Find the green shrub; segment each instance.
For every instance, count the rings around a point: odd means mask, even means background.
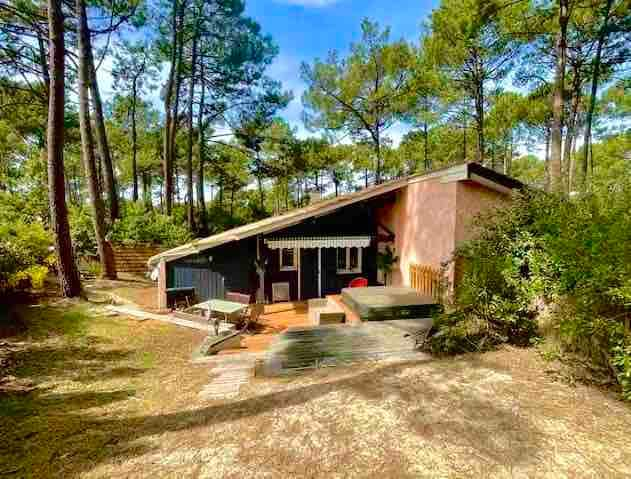
[[[454,260],[462,274],[450,308],[435,320],[436,333],[430,340],[430,348],[436,352],[455,353],[474,350],[482,350],[502,342],[525,345],[537,336],[537,315],[542,305],[554,305],[553,325],[563,350],[577,353],[591,361],[596,367],[610,369],[628,398],[631,393],[630,339],[622,324],[631,315],[631,183],[624,182],[571,199],[532,191],[517,195],[509,206],[486,214],[476,221],[476,237],[457,249]]]
[[[612,363],[616,370],[616,376],[617,380],[621,386],[623,398],[628,401],[631,401],[631,344],[624,345],[623,343],[614,347],[612,351],[613,355]]]
[[[147,212],[141,204],[127,204],[124,208],[122,217],[113,224],[109,236],[110,241],[128,244],[139,244],[148,243],[171,247],[190,241],[193,237],[184,223],[180,222],[174,217],[161,214],[154,210]]]
[[[73,248],[78,256],[93,256],[97,254],[94,226],[91,214],[88,207],[83,206],[74,206],[69,209],[69,219]]]
[[[52,239],[41,220],[36,215],[32,215],[26,208],[22,209],[22,198],[18,195],[10,195],[3,192],[0,196],[0,285],[0,289],[6,290],[26,288],[32,286],[38,288],[42,286],[47,273],[50,260]]]

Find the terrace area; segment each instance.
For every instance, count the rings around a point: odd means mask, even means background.
[[[264,364],[263,373],[271,375],[341,363],[358,362],[385,357],[416,354],[412,334],[430,328],[431,321],[425,311],[409,305],[411,291],[398,291],[402,288],[356,288],[354,298],[344,298],[343,294],[331,295],[319,300],[267,304],[253,327],[237,339],[215,349],[217,360],[238,361],[242,358],[259,358]],[[128,302],[138,308],[148,319],[168,322],[208,332],[212,327],[203,316],[171,314],[158,314],[151,299],[157,297],[155,289],[144,284],[132,288],[128,284],[123,287],[112,288],[112,296]],[[424,297],[413,298],[422,303],[428,302]]]

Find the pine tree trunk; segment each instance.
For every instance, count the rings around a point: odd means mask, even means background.
[[[50,92],[50,79],[48,62],[46,56],[46,48],[45,39],[43,36],[42,32],[38,30],[37,34],[38,46],[38,51],[39,57],[40,67],[42,71],[42,75],[45,93],[48,99]]]
[[[109,204],[110,219],[112,223],[120,216],[119,207],[119,202],[112,159],[107,137],[101,100],[92,50],[90,45],[88,49],[89,55],[90,84],[91,96],[95,115],[94,118],[98,151],[102,162],[102,172]]]
[[[131,119],[132,126],[131,130],[132,144],[132,201],[137,202],[139,197],[138,194],[139,189],[138,180],[137,151],[137,137],[136,114],[137,93],[136,82],[134,79],[132,90]]]
[[[463,161],[467,161],[467,127],[465,122],[463,125]]]
[[[563,171],[565,171],[567,182],[567,191],[569,194],[572,190],[574,177],[574,161],[572,157],[572,153],[576,134],[576,127],[578,111],[581,93],[581,82],[579,77],[579,73],[575,70],[574,74],[573,91],[574,89],[570,115],[569,120],[567,125],[563,156]]]
[[[265,200],[263,187],[262,183],[262,179],[260,173],[257,176],[257,181],[259,193],[260,205],[260,209],[262,213],[265,209]]]
[[[559,0],[559,16],[558,20],[559,28],[557,35],[555,50],[556,50],[556,67],[554,85],[552,110],[553,116],[550,139],[551,143],[551,151],[549,163],[550,171],[550,187],[552,191],[559,192],[563,191],[562,164],[562,137],[564,122],[564,114],[565,100],[564,96],[567,44],[567,27],[569,20],[569,0]]]
[[[195,227],[194,211],[193,190],[194,188],[193,181],[193,110],[196,76],[197,48],[198,24],[196,23],[195,29],[193,35],[189,92],[187,112],[187,125],[188,129],[187,150],[186,166],[187,180],[187,220],[190,231],[194,231]]]
[[[47,139],[47,156],[50,217],[57,257],[57,270],[62,294],[67,297],[77,297],[81,291],[81,286],[79,274],[74,259],[66,206],[64,175],[64,158],[63,153],[64,143],[65,75],[65,66],[64,19],[61,0],[48,0],[49,48],[49,64],[50,72],[48,76],[50,80]]]
[[[423,124],[424,149],[424,170],[428,172],[431,168],[431,166],[428,153],[428,126],[427,121],[424,121]]]
[[[484,164],[485,152],[484,123],[484,92],[482,83],[477,85],[477,92],[475,100],[476,118],[477,141],[476,154],[476,161],[481,164]]]
[[[184,1],[182,1],[179,17],[179,24],[178,31],[180,31],[177,40],[178,49],[176,66],[175,89],[175,98],[170,131],[169,145],[171,158],[174,169],[177,169],[176,163],[177,159],[176,139],[179,126],[179,108],[182,83],[182,67],[183,47],[184,37],[182,32],[184,13]],[[178,190],[178,197],[179,195],[179,185],[175,185]]]
[[[197,193],[198,201],[199,219],[200,223],[199,228],[202,233],[207,233],[207,217],[205,201],[204,184],[205,149],[203,117],[205,101],[204,65],[202,61],[200,68],[200,76],[201,82],[200,86],[201,90],[200,95],[200,103],[197,122],[198,134],[198,163],[198,188]]]
[[[85,166],[85,171],[92,210],[96,244],[102,268],[102,274],[104,278],[113,279],[117,276],[111,247],[105,239],[104,207],[98,184],[98,173],[96,165],[90,119],[89,102],[89,34],[86,11],[84,0],[76,0],[76,9],[78,20],[78,32],[77,36],[78,42],[78,91],[80,132],[82,148],[82,155]]]
[[[173,0],[172,13],[172,21],[171,66],[167,83],[164,103],[165,115],[165,124],[163,142],[163,170],[165,189],[164,195],[165,197],[166,215],[171,215],[172,211],[173,193],[173,173],[172,152],[170,146],[171,131],[173,119],[172,118],[172,107],[175,77],[177,54],[178,20],[178,4],[177,0]]]
[[[235,192],[234,188],[231,188],[230,205],[230,215],[231,221],[234,221],[234,198]]]
[[[382,181],[382,159],[381,142],[380,133],[378,128],[374,137],[375,141],[375,146],[376,160],[377,162],[375,172],[375,184],[380,184]]]
[[[143,199],[144,205],[146,210],[150,210],[153,208],[152,199],[152,182],[151,173],[147,171],[142,171],[143,193]]]
[[[550,168],[550,138],[551,136],[549,127],[546,127],[545,132],[545,148],[544,171],[544,190],[549,192],[551,187]]]
[[[174,48],[176,48],[175,78],[174,91],[175,98],[174,105],[171,117],[171,123],[169,131],[168,145],[171,167],[175,174],[175,191],[178,203],[180,195],[177,161],[177,156],[176,141],[177,131],[179,127],[179,107],[181,88],[183,44],[184,40],[183,32],[184,12],[186,4],[185,0],[181,0],[178,16]]]
[[[586,115],[583,150],[584,149],[581,167],[583,175],[583,181],[584,187],[586,186],[590,167],[593,161],[591,156],[592,152],[591,143],[592,145],[592,127],[599,81],[602,50],[606,42],[610,12],[614,0],[607,0],[604,11],[603,23],[599,32],[596,51],[592,66],[592,73],[590,99],[588,109]]]

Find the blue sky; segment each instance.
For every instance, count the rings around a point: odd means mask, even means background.
[[[391,27],[391,39],[403,38],[416,43],[420,36],[421,26],[431,12],[439,4],[437,0],[246,0],[246,13],[259,22],[264,32],[271,35],[279,48],[279,54],[267,73],[273,78],[282,81],[284,88],[294,91],[295,98],[282,115],[292,126],[297,128],[301,136],[305,134],[301,119],[302,106],[300,98],[305,86],[300,79],[299,67],[302,61],[310,62],[317,57],[324,58],[331,49],[346,52],[350,44],[360,39],[360,24],[363,18],[379,21],[380,25]],[[401,125],[393,127],[391,135],[396,143],[404,129]]]
[[[301,138],[310,134],[303,127],[301,95],[306,87],[300,78],[300,65],[302,61],[311,62],[317,57],[324,58],[331,49],[346,53],[351,43],[360,40],[360,23],[365,18],[379,22],[382,27],[389,26],[391,30],[391,40],[403,38],[418,44],[423,23],[434,8],[438,6],[440,0],[246,0],[246,13],[260,24],[264,33],[270,34],[280,51],[268,71],[269,76],[282,82],[283,88],[294,91],[294,99],[281,114],[298,133]],[[114,93],[111,72],[113,60],[108,56],[99,72],[99,84],[103,98],[110,101]],[[396,145],[408,128],[404,125],[396,124],[387,132]],[[162,101],[160,97],[160,88],[156,86],[146,96],[158,110],[162,112]],[[165,83],[168,72],[168,66],[164,63],[158,83]],[[219,127],[219,134],[224,131]]]

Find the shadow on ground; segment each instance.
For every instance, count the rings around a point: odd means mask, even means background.
[[[167,433],[186,432],[186,438],[202,437],[206,448],[215,428],[230,423],[236,423],[245,430],[253,425],[250,420],[264,418],[268,421],[328,395],[343,392],[372,404],[382,404],[386,401],[404,401],[407,407],[399,408],[407,431],[440,449],[445,440],[455,440],[476,455],[515,465],[533,460],[537,454],[540,433],[528,419],[497,403],[491,395],[459,390],[449,383],[449,374],[465,374],[459,368],[468,368],[466,375],[489,370],[487,365],[461,361],[447,362],[443,370],[444,378],[436,380],[436,368],[429,363],[416,361],[382,365],[354,374],[352,367],[340,371],[347,375],[333,374],[313,378],[320,382],[291,381],[279,390],[235,401],[195,408],[173,408],[174,401],[153,407],[148,411],[176,411],[163,413],[148,413],[145,407],[131,408],[122,405],[139,396],[152,399],[177,393],[177,389],[166,389],[159,383],[142,383],[143,391],[134,391],[137,375],[181,381],[171,369],[142,368],[137,345],[126,346],[125,338],[119,338],[112,344],[118,333],[88,335],[85,326],[86,315],[80,312],[50,318],[59,312],[43,308],[30,323],[35,332],[54,323],[61,340],[55,337],[50,341],[26,343],[13,354],[14,368],[12,373],[19,377],[36,378],[41,382],[52,380],[58,385],[54,388],[43,387],[27,396],[0,396],[0,477],[65,477],[90,471],[103,463],[116,463],[158,450],[160,446],[153,439]],[[171,351],[159,349],[173,342],[173,335],[155,336],[147,330],[147,348],[158,354],[159,364],[170,359]],[[409,368],[414,368],[414,382],[409,384],[401,380]],[[435,416],[427,407],[448,407],[447,413]],[[63,390],[68,381],[76,389],[79,382],[82,392]],[[396,437],[396,431],[388,431],[388,437]]]
[[[98,463],[127,459],[151,451],[153,447],[142,444],[142,438],[178,431],[194,431],[200,428],[209,428],[227,422],[234,422],[272,412],[276,414],[288,408],[299,406],[328,394],[345,390],[372,401],[384,400],[394,394],[405,400],[415,400],[389,380],[408,368],[421,366],[416,361],[404,364],[387,365],[368,372],[322,384],[307,385],[229,403],[167,414],[145,415],[131,418],[105,417],[89,413],[85,409],[125,399],[134,393],[127,390],[75,395],[39,394],[31,398],[13,413],[14,424],[13,435],[7,443],[16,445],[17,449],[0,452],[3,457],[10,459],[28,451],[41,459],[14,474],[30,476],[54,473],[88,471]],[[405,419],[416,434],[425,438],[456,437],[476,454],[496,458],[504,463],[509,459],[512,466],[536,457],[537,431],[528,421],[496,405],[492,400],[481,400],[473,395],[452,411],[453,421],[447,420],[436,423],[427,423],[422,419],[425,415],[421,407],[410,411]],[[422,382],[413,388],[428,398],[435,398],[446,393],[435,389],[427,382]],[[32,412],[45,419],[49,427],[38,428],[31,419]],[[61,455],[65,456],[66,466],[54,465],[50,461]],[[64,430],[64,437],[55,437],[56,430]],[[461,417],[472,418],[465,422],[456,419]]]

